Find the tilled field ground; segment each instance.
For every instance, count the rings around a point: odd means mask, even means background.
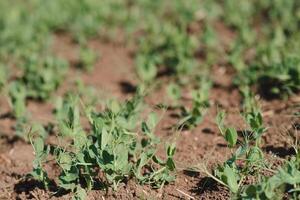
[[[211,106],[208,110],[204,120],[199,126],[191,131],[186,130],[176,133],[170,127],[178,120],[174,110],[167,110],[164,114],[155,133],[166,142],[176,135],[177,149],[175,159],[178,171],[176,181],[158,190],[154,190],[147,186],[139,186],[132,180],[126,183],[122,183],[117,192],[110,190],[94,190],[88,193],[89,199],[220,199],[229,199],[229,191],[210,178],[200,170],[197,172],[189,171],[188,168],[205,166],[209,169],[223,162],[229,158],[231,152],[215,124],[215,118],[219,107],[228,112],[227,123],[242,131],[245,127],[241,114],[241,99],[238,89],[231,84],[232,74],[227,68],[220,66],[215,66],[211,75],[214,83],[210,93],[210,100]],[[23,179],[25,175],[31,172],[34,155],[31,145],[14,136],[14,120],[10,115],[9,106],[5,97],[1,97],[0,104],[0,199],[70,199],[70,193],[55,193],[51,191],[45,191],[37,181]],[[101,52],[101,58],[96,64],[92,73],[79,73],[74,68],[70,70],[66,80],[55,94],[60,95],[72,87],[74,81],[80,77],[85,84],[93,86],[100,98],[113,97],[124,99],[130,98],[134,93],[138,81],[134,75],[133,60],[130,50],[119,44],[106,43],[98,40],[90,41],[90,47],[97,51]],[[260,100],[265,126],[269,128],[263,138],[263,149],[271,163],[274,163],[274,168],[282,163],[282,158],[287,158],[295,153],[292,147],[294,142],[298,135],[300,121],[293,114],[300,111],[300,100],[299,95],[295,95],[286,100]],[[46,125],[52,122],[52,106],[50,102],[42,103],[30,100],[27,105],[33,119]],[[58,35],[53,50],[56,54],[68,59],[75,66],[75,60],[76,48],[67,35]],[[163,94],[164,88],[163,80],[168,80],[168,75],[162,78],[162,84],[158,85],[156,90],[146,97],[146,101],[154,108],[156,104],[168,101]],[[51,162],[46,167],[51,179],[59,175],[59,169]],[[190,98],[187,94],[182,102],[187,105],[191,103]],[[47,141],[49,144],[55,135],[51,135]],[[55,191],[55,184],[53,184],[53,191]]]

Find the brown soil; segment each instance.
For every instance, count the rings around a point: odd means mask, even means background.
[[[245,127],[240,113],[241,109],[241,98],[237,89],[232,86],[232,73],[225,67],[214,67],[212,75],[215,82],[210,95],[211,105],[202,123],[196,128],[191,131],[181,131],[177,140],[177,146],[176,161],[178,169],[176,182],[157,190],[152,189],[147,186],[139,186],[133,180],[122,184],[117,192],[98,190],[91,191],[88,195],[89,199],[221,199],[230,199],[229,191],[215,182],[200,171],[196,172],[186,171],[187,168],[203,165],[207,165],[209,170],[214,166],[226,160],[231,153],[227,147],[215,124],[215,118],[218,108],[223,108],[229,113],[227,123],[242,131]],[[75,69],[77,53],[76,46],[67,36],[57,36],[54,47],[54,51],[57,55],[67,58],[74,65],[63,85],[57,92],[59,96],[72,87],[74,81],[78,76],[88,85],[94,86],[101,98],[113,97],[124,99],[133,95],[137,81],[133,69],[134,63],[127,48],[120,45],[104,43],[96,39],[90,43],[91,47],[100,53],[101,57],[96,64],[93,73],[84,73],[79,70]],[[33,151],[31,145],[14,136],[14,121],[9,114],[10,109],[6,99],[1,96],[0,101],[0,199],[70,199],[71,194],[57,194],[41,189],[40,184],[32,180],[26,180],[22,178],[32,170]],[[300,102],[296,95],[288,100],[261,101],[265,124],[269,128],[264,137],[264,150],[271,157],[277,161],[281,157],[287,157],[294,153],[292,149],[293,138],[297,137],[297,123],[299,127],[299,119],[294,118],[292,113],[299,112],[300,107],[296,107]],[[32,101],[28,102],[28,107],[33,121],[38,121],[46,125],[53,121],[51,113],[53,108],[51,101],[44,103],[40,103]],[[169,128],[176,122],[176,111],[168,111],[164,114],[156,133],[166,141],[175,135],[174,130]],[[165,100],[163,86],[146,99],[152,106]],[[49,164],[50,177],[55,178],[58,173],[54,165]],[[183,102],[189,104],[189,99]]]

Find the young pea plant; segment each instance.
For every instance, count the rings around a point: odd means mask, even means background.
[[[225,115],[226,115],[224,111],[222,111],[218,113],[216,118],[216,122],[218,126],[219,130],[221,134],[227,142],[231,148],[235,146],[237,142],[238,136],[236,129],[232,127],[226,127],[224,123]]]
[[[13,112],[13,114],[16,119],[21,119],[19,118],[25,117],[26,113],[26,95],[27,97],[26,89],[22,83],[17,81],[12,83],[11,83],[9,87],[9,93],[10,101]]]
[[[246,113],[244,117],[246,122],[249,126],[251,130],[244,132],[244,141],[241,141],[239,146],[237,146],[238,142],[238,134],[235,128],[227,127],[224,122],[225,116],[225,112],[222,111],[217,114],[216,122],[218,126],[221,133],[228,144],[230,148],[237,148],[230,158],[224,164],[217,167],[214,172],[214,178],[224,185],[228,187],[233,194],[238,194],[241,190],[241,185],[244,178],[251,174],[255,174],[256,173],[265,166],[263,159],[263,153],[260,147],[261,136],[266,130],[263,126],[262,121],[262,117],[260,112],[254,112]],[[255,143],[253,146],[253,142]],[[246,134],[251,133],[248,135]]]
[[[257,111],[258,109],[257,101],[254,95],[249,86],[245,85],[242,85],[238,87],[243,98],[243,103],[242,101],[243,107],[243,111],[246,113],[254,111]]]
[[[86,71],[91,72],[93,69],[95,64],[99,57],[99,55],[93,49],[83,46],[84,47],[80,47],[79,54],[79,60],[78,67]]]
[[[60,100],[55,112],[58,120],[58,139],[62,141],[60,145],[55,147],[52,153],[62,173],[58,176],[58,184],[60,188],[70,191],[74,193],[74,198],[81,199],[85,198],[86,192],[94,188],[99,172],[103,173],[103,177],[99,178],[101,182],[108,187],[112,187],[116,191],[120,182],[133,178],[142,184],[150,184],[151,186],[159,188],[175,179],[175,163],[173,158],[176,149],[174,144],[168,146],[165,160],[160,159],[156,152],[161,141],[154,134],[158,119],[156,113],[150,113],[147,120],[140,122],[140,115],[142,107],[142,97],[137,95],[131,100],[121,104],[115,100],[110,101],[105,110],[99,113],[95,112],[91,112],[89,116],[89,120],[91,127],[91,131],[86,133],[80,123],[80,113],[77,106],[77,98],[71,95],[66,97],[64,100]],[[42,168],[42,162],[39,155],[44,153],[39,146],[36,156],[38,173],[33,174],[37,179],[45,182],[47,177]],[[137,128],[141,128],[142,132],[137,131]],[[41,142],[39,138],[38,142]]]
[[[245,187],[238,196],[239,198],[246,199],[262,199],[262,200],[281,199],[285,198],[292,199],[299,199],[300,176],[299,155],[298,151],[295,156],[294,156],[281,167],[274,171],[272,176],[268,177],[263,176],[256,184],[252,184]]]
[[[136,57],[136,70],[138,75],[141,80],[147,84],[151,82],[149,81],[155,80],[153,79],[157,76],[158,70],[156,64],[158,58],[157,58],[153,56],[146,55],[139,53]]]
[[[139,49],[136,58],[137,73],[144,82],[148,82],[155,78],[158,73],[162,69],[173,74],[182,75],[190,73],[195,67],[197,63],[194,57],[194,54],[196,47],[197,40],[189,35],[187,34],[186,30],[179,27],[167,21],[165,23],[159,24],[155,23],[151,23],[147,24],[146,30],[147,34],[140,40],[138,45]]]
[[[100,168],[103,169],[106,175],[108,182],[113,184],[114,188],[116,189],[119,182],[130,176],[135,175],[139,182],[154,185],[157,187],[161,187],[166,183],[173,181],[171,173],[174,173],[175,167],[173,157],[175,150],[174,146],[168,148],[167,161],[163,161],[155,156],[157,146],[159,143],[159,139],[154,134],[154,129],[157,123],[157,118],[154,113],[150,114],[147,121],[142,122],[141,126],[143,134],[141,140],[138,139],[139,136],[134,131],[138,123],[139,109],[141,101],[140,97],[136,97],[131,101],[127,102],[125,106],[120,105],[114,101],[106,112],[101,115],[95,116],[93,118],[93,125],[96,136],[100,134],[102,139],[101,140],[100,149],[98,149],[98,154],[94,155]],[[156,163],[160,168],[157,169],[153,168],[149,173],[144,174],[140,173],[148,166],[151,166],[151,163]],[[129,160],[132,155],[134,163]],[[108,159],[109,158],[113,160],[108,161],[102,159]],[[100,155],[106,156],[104,157],[98,155]]]
[[[26,92],[24,86],[20,83],[16,81],[16,82],[11,83],[9,90],[9,94],[14,116],[16,119],[15,131],[16,135],[23,139],[27,141],[30,140],[28,133],[34,132],[38,132],[40,137],[45,138],[46,138],[47,134],[47,132],[41,124],[35,123],[30,122],[28,115],[26,111]]]
[[[155,128],[158,121],[158,119],[155,113],[150,113],[147,121],[142,122],[142,132],[147,136],[142,139],[140,147],[137,149],[135,157],[138,159],[134,167],[133,171],[138,181],[143,184],[147,184],[151,185],[156,188],[161,188],[167,183],[173,182],[175,179],[175,172],[176,166],[173,158],[176,150],[175,143],[167,145],[166,160],[161,159],[155,155],[157,146],[160,142],[159,138],[154,135]],[[143,173],[144,167],[149,166],[150,163],[152,173]]]
[[[90,106],[95,106],[98,102],[99,104],[98,96],[97,98],[96,88],[95,88],[92,86],[85,84],[81,79],[77,79],[75,83],[76,87],[76,92],[78,95],[81,101],[83,101],[84,104]]]
[[[79,98],[75,95],[73,95],[70,93],[65,96],[65,98],[58,97],[56,101],[56,107],[54,111],[58,124],[59,129],[62,136],[70,136],[74,133],[82,132],[82,128],[80,122],[80,111],[78,105]]]
[[[175,107],[179,105],[179,104],[178,100],[179,101],[182,95],[181,93],[181,89],[179,85],[174,83],[170,83],[167,88],[167,93],[170,98],[172,101],[172,105]]]
[[[250,86],[255,85],[259,94],[266,98],[285,97],[291,95],[299,90],[300,86],[300,59],[297,57],[287,57],[281,61],[274,61],[268,64],[257,64],[240,72],[237,77],[235,81],[237,85],[248,85]]]
[[[173,156],[174,156],[176,149],[176,147],[172,144],[167,146],[167,158],[166,160],[162,160],[156,156],[154,154],[153,150],[149,150],[144,152],[141,154],[136,166],[134,170],[135,175],[139,182],[143,184],[148,184],[154,187],[155,188],[161,188],[167,183],[173,182],[175,179],[175,170],[176,168]],[[158,169],[153,167],[151,167],[152,173],[144,174],[142,174],[142,169],[148,165],[151,158],[154,165],[155,163],[159,168]]]
[[[41,182],[45,188],[46,189],[48,189],[50,185],[50,181],[51,182],[46,171],[44,170],[43,166],[46,161],[48,156],[50,152],[50,146],[45,146],[44,142],[44,138],[37,136],[32,137],[34,136],[29,136],[30,144],[31,142],[34,151],[35,157],[34,161],[33,162],[33,171],[28,175],[30,176],[36,180]]]
[[[191,128],[196,127],[203,119],[205,113],[205,109],[210,106],[209,105],[209,91],[211,87],[211,81],[205,78],[201,78],[203,79],[200,79],[199,89],[194,90],[192,94],[193,98],[193,104],[191,110],[186,109],[185,107],[181,107],[182,115],[182,119],[179,123],[179,126],[184,126],[190,129]]]
[[[26,89],[20,82],[16,81],[10,84],[8,94],[9,92],[10,104],[12,109],[12,113],[13,115],[16,119],[16,123],[15,127],[16,135],[26,140],[28,139],[26,133],[26,129],[28,121],[27,111],[26,106]]]
[[[44,140],[45,140],[47,136],[47,132],[46,131],[42,125],[37,123],[34,123],[31,128],[28,135],[28,138],[33,148],[34,152],[35,158],[33,162],[33,170],[29,175],[29,177],[31,177],[41,182],[43,185],[45,189],[50,189],[49,188],[51,181],[48,176],[47,172],[45,171],[43,167],[47,161],[47,158],[50,153],[50,146],[45,144]]]
[[[205,59],[205,63],[207,66],[211,66],[213,64],[217,61],[218,61],[217,57],[219,53],[218,47],[219,41],[218,41],[219,39],[217,34],[213,27],[210,24],[210,20],[206,20],[209,21],[205,23],[205,27],[201,40],[204,45]]]
[[[63,80],[65,74],[68,67],[67,61],[53,57],[40,58],[36,55],[29,57],[26,61],[24,65],[23,75],[19,81],[25,86],[27,93],[26,97],[29,98],[45,100],[50,97],[51,94],[56,90]]]

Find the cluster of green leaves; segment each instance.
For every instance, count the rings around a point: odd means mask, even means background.
[[[272,1],[268,0],[252,0],[247,2],[235,0],[226,0],[224,1],[196,1],[192,3],[194,8],[187,7],[182,6],[177,18],[172,15],[165,20],[161,15],[157,14],[158,21],[162,24],[166,23],[166,27],[174,25],[173,22],[182,17],[182,23],[176,23],[180,28],[180,33],[187,36],[193,43],[197,44],[195,47],[200,48],[201,58],[201,64],[222,64],[227,63],[231,65],[236,69],[238,77],[237,85],[245,84],[257,86],[259,90],[263,89],[266,96],[282,94],[288,94],[299,90],[299,84],[298,80],[299,68],[297,63],[299,59],[298,53],[300,49],[299,40],[300,3],[296,0],[292,0],[288,2],[281,0]],[[155,51],[160,55],[147,58],[146,55],[139,59],[139,53],[137,54],[138,66],[144,63],[144,67],[139,67],[142,75],[149,79],[153,78],[157,72],[157,67],[154,67],[158,57],[169,51],[164,48],[153,49],[153,52],[149,55],[155,55]],[[191,26],[197,24],[201,27],[203,31],[199,32],[196,41],[201,41],[198,45],[194,40],[194,35],[186,32]],[[223,43],[221,39],[220,35],[216,34],[216,28],[225,33],[228,31],[232,33],[233,37],[227,36],[228,42]],[[190,68],[183,68],[187,71],[192,68],[195,57],[194,53],[189,53],[187,57]],[[152,44],[155,44],[161,40],[154,40],[159,37],[155,35]],[[144,38],[151,40],[151,34],[145,34]],[[189,17],[186,16],[185,8],[189,9]],[[195,52],[195,48],[189,45],[191,52]],[[176,63],[170,63],[174,66],[173,71],[176,67]],[[172,30],[174,35],[178,32],[176,30]],[[162,64],[159,65],[168,66],[167,62]],[[220,24],[225,26],[220,30]],[[178,37],[178,44],[182,41]],[[182,4],[177,1],[173,4]],[[180,44],[180,46],[186,46],[186,44]],[[144,45],[141,50],[145,50]],[[172,5],[168,8],[172,9]],[[160,53],[162,49],[164,53]]]
[[[238,141],[238,133],[236,129],[231,127],[226,127],[224,123],[225,113],[223,112],[219,112],[216,120],[221,133],[224,138],[228,144],[230,148],[238,147],[236,151],[232,154],[231,158],[226,161],[223,165],[220,165],[215,169],[214,174],[215,178],[221,183],[229,188],[232,193],[238,194],[244,186],[242,185],[244,178],[252,174],[253,175],[258,174],[259,170],[260,170],[265,166],[263,153],[260,147],[260,142],[262,134],[266,131],[263,125],[261,112],[257,111],[251,111],[253,112],[246,113],[244,117],[246,122],[249,126],[250,129],[243,133],[243,141]],[[237,147],[238,142],[239,144]]]
[[[10,106],[12,109],[12,113],[13,115],[16,119],[16,125],[15,127],[16,131],[16,135],[22,138],[27,139],[26,134],[25,127],[28,121],[28,115],[26,107],[26,89],[23,85],[16,82],[12,82],[9,86]]]
[[[199,43],[196,37],[188,33],[188,27],[189,23],[195,20],[195,13],[197,10],[198,5],[196,1],[188,2],[177,0],[172,2],[164,1],[161,2],[157,1],[145,5],[145,3],[140,5],[140,9],[145,9],[149,10],[144,17],[147,22],[143,26],[137,28],[142,29],[143,33],[142,37],[138,41],[138,49],[136,55],[136,66],[137,72],[142,81],[148,82],[152,80],[157,76],[158,72],[164,70],[174,74],[180,74],[182,75],[187,74],[193,70],[197,64],[197,62],[194,55]]]
[[[197,64],[194,58],[194,53],[197,46],[197,41],[193,40],[186,32],[186,30],[182,30],[176,26],[166,23],[162,24],[158,23],[146,30],[148,36],[142,37],[139,43],[140,44],[136,58],[137,71],[142,80],[147,81],[153,80],[156,76],[158,72],[159,68],[165,67],[164,68],[172,73],[182,74],[182,75],[192,71],[192,70]]]
[[[43,45],[49,41],[51,32],[58,31],[66,31],[71,33],[75,40],[81,42],[85,42],[88,38],[96,35],[106,27],[120,25],[126,21],[127,10],[122,8],[126,8],[126,1],[114,0],[105,0],[100,2],[96,0],[81,0],[75,2],[71,0],[55,0],[47,2],[40,0],[30,0],[25,3],[18,0],[14,0],[14,5],[7,2],[1,2],[1,31],[0,38],[1,44],[3,44],[2,53],[11,53],[21,55],[28,55],[30,52],[44,49]],[[26,15],[29,11],[32,15]],[[57,13],[62,13],[61,15],[57,15]]]
[[[45,148],[44,140],[45,139],[39,136],[34,138],[34,141],[30,140],[34,150],[35,158],[33,162],[33,170],[30,175],[42,183],[47,190],[50,184],[50,180],[48,176],[46,171],[43,168],[43,163],[45,163],[50,152],[50,147],[48,146]]]
[[[204,116],[207,108],[210,106],[209,99],[210,90],[213,84],[207,76],[196,76],[195,80],[196,84],[191,90],[191,96],[192,96],[191,100],[192,104],[190,108],[187,107],[180,104],[180,100],[182,99],[182,88],[183,84],[176,84],[171,82],[166,89],[166,93],[167,93],[171,101],[170,105],[172,109],[180,109],[180,113],[179,115],[181,119],[177,124],[178,128],[184,128],[191,129],[195,127],[202,122]]]
[[[187,109],[187,108],[183,106],[179,107],[181,108],[181,115],[182,119],[180,120],[179,125],[182,126],[189,128],[189,129],[195,127],[200,123],[201,123],[205,114],[206,109],[210,106],[209,101],[209,92],[212,85],[212,84],[208,78],[204,77],[203,77],[199,80],[198,86],[199,87],[192,91],[192,105],[191,109]]]
[[[294,57],[292,58],[285,58],[282,62],[278,63],[274,63],[270,65],[261,66],[254,66],[249,68],[241,73],[236,81],[237,84],[242,85],[253,85],[257,84],[257,88],[258,92],[266,97],[272,98],[273,97],[279,97],[277,96],[285,97],[286,95],[290,95],[300,90],[300,58]]]
[[[10,102],[13,116],[16,118],[16,134],[22,138],[27,139],[26,131],[25,129],[26,125],[29,121],[26,106],[26,100],[29,98],[35,99],[44,100],[48,99],[52,93],[56,90],[63,80],[67,68],[67,64],[62,60],[50,57],[49,57],[44,60],[33,56],[28,59],[23,67],[23,74],[17,79],[11,82],[8,89],[8,94],[10,98]]]
[[[97,61],[98,57],[98,56],[94,51],[94,50],[87,47],[81,47],[80,49],[79,56],[79,60],[78,67],[87,71],[90,72],[93,70],[95,62]]]
[[[20,118],[24,116],[25,116],[26,108],[26,88],[21,84],[16,83],[18,82],[14,82],[10,84],[9,90],[9,94],[11,101],[11,106],[13,109],[13,113],[16,118]]]
[[[170,5],[164,1],[159,3],[155,2],[147,4],[137,3],[133,7],[138,9],[145,6],[145,25],[141,29],[144,31],[141,38],[138,43],[138,49],[136,55],[136,59],[137,73],[142,80],[148,82],[156,78],[158,73],[163,69],[176,74],[180,77],[196,69],[197,63],[195,53],[200,48],[202,63],[210,65],[215,63],[222,64],[226,62],[234,67],[237,72],[237,78],[235,82],[238,85],[256,86],[258,92],[262,93],[264,97],[284,96],[299,91],[299,56],[296,52],[300,51],[299,40],[299,23],[300,19],[299,14],[300,6],[298,0],[292,0],[287,3],[283,0],[276,0],[275,2],[268,0],[253,0],[245,2],[236,0],[226,0],[221,2],[217,1],[196,1],[192,3],[193,7],[186,5],[184,1],[175,1]],[[235,35],[229,44],[223,44],[216,33],[215,29],[220,23],[224,25],[225,30],[229,30]],[[199,37],[188,31],[195,24],[204,28]],[[147,12],[154,8],[153,12],[155,16]],[[174,15],[174,11],[177,11],[177,16]],[[159,7],[159,11],[154,10]]]
[[[136,56],[137,72],[142,80],[149,81],[156,77],[161,68],[183,75],[194,69],[197,64],[195,54],[201,40],[201,52],[205,54],[204,62],[211,63],[223,63],[224,57],[239,71],[246,69],[248,64],[258,66],[258,72],[265,72],[265,66],[272,69],[265,74],[272,79],[280,80],[282,84],[290,85],[290,81],[281,81],[287,77],[275,77],[271,71],[280,71],[275,65],[281,64],[289,55],[298,56],[299,46],[295,41],[299,41],[298,27],[299,19],[299,4],[298,0],[292,0],[287,3],[283,0],[272,1],[268,0],[254,0],[243,2],[237,0],[215,1],[202,1],[194,0],[187,2],[182,0],[168,1],[151,1],[139,0],[135,1],[105,0],[100,2],[95,0],[68,1],[56,0],[47,2],[31,0],[26,3],[16,0],[16,6],[11,9],[11,4],[1,1],[1,28],[0,39],[2,46],[0,53],[2,60],[9,61],[11,56],[22,58],[27,57],[33,53],[46,52],[51,42],[51,33],[58,31],[70,32],[73,38],[77,41],[84,44],[89,38],[101,33],[119,28],[124,29],[126,33],[139,32],[141,36],[137,42],[138,46]],[[237,34],[231,46],[222,46],[215,30],[215,25],[221,22]],[[87,48],[82,48],[80,55],[80,66],[91,70],[95,57]],[[202,31],[199,35],[193,34],[192,25],[203,27]],[[248,51],[255,49],[254,59],[249,60],[246,55]],[[281,91],[281,85],[277,87],[275,82],[275,86],[269,89],[273,92]],[[286,86],[288,90],[294,90],[297,81],[293,81],[293,88]],[[34,12],[29,16],[25,14],[29,12]],[[56,13],[64,13],[57,17]],[[252,71],[257,71],[255,66]],[[259,82],[260,87],[264,84]]]
[[[298,194],[299,177],[299,155],[292,159],[271,178],[262,178],[260,184],[243,186],[243,179],[250,174],[259,174],[259,170],[264,166],[262,149],[260,149],[261,135],[265,132],[261,113],[255,106],[250,88],[254,85],[260,93],[268,97],[289,95],[300,90],[300,36],[299,32],[300,14],[300,0],[251,0],[247,1],[235,0],[188,0],[159,1],[137,0],[54,0],[48,1],[40,0],[14,1],[0,1],[0,90],[9,82],[8,90],[14,115],[17,119],[16,131],[21,136],[27,123],[26,110],[26,99],[30,98],[42,100],[48,99],[61,83],[67,69],[67,63],[55,57],[51,51],[52,34],[58,32],[67,32],[80,46],[78,64],[84,70],[91,71],[97,59],[95,52],[86,46],[88,39],[101,34],[109,37],[115,33],[125,32],[129,42],[134,41],[137,46],[135,56],[137,74],[143,82],[150,83],[160,74],[167,72],[175,75],[176,84],[172,83],[168,88],[168,93],[174,101],[174,106],[182,109],[180,126],[195,127],[203,118],[205,109],[209,104],[209,89],[212,85],[207,79],[203,79],[198,87],[193,90],[191,109],[179,105],[182,87],[194,84],[194,75],[204,66],[231,64],[237,72],[236,83],[239,87],[244,98],[245,118],[250,130],[244,133],[243,140],[239,140],[237,129],[224,125],[225,113],[219,113],[217,120],[220,131],[230,148],[237,148],[230,159],[215,170],[214,178],[227,187],[235,194],[246,199],[260,198],[271,199],[275,197],[278,191],[289,189],[295,199]],[[164,161],[155,155],[160,141],[154,134],[157,117],[151,113],[147,120],[140,122],[140,96],[135,97],[132,101],[121,104],[115,101],[111,101],[104,112],[96,113],[93,104],[97,101],[91,98],[83,108],[91,127],[91,131],[86,131],[81,125],[81,110],[78,105],[80,100],[77,96],[69,95],[65,98],[58,99],[55,112],[60,144],[52,148],[44,144],[45,130],[39,125],[34,126],[31,131],[40,133],[31,140],[36,156],[32,176],[43,183],[47,189],[51,183],[43,166],[52,154],[61,170],[59,178],[59,187],[73,191],[78,199],[83,199],[86,195],[85,189],[92,189],[96,184],[99,172],[103,173],[102,182],[116,189],[119,183],[130,178],[134,178],[141,183],[159,187],[174,180],[175,165],[173,159],[175,146],[169,144]],[[225,44],[221,43],[217,29],[227,37],[227,31],[235,35]],[[11,79],[9,69],[16,66],[21,71],[21,75]],[[86,97],[84,84],[78,83],[80,96]]]
[[[257,184],[249,185],[243,189],[240,195],[240,198],[245,199],[259,199],[263,200],[274,199],[280,199],[284,198],[293,199],[299,199],[300,173],[300,166],[299,153],[294,156],[281,167],[277,170],[273,176],[269,177],[261,177]]]
[[[141,96],[138,95],[131,100],[121,104],[114,100],[109,102],[108,107],[101,113],[89,112],[87,117],[90,122],[91,130],[88,134],[82,127],[80,121],[80,110],[78,106],[78,97],[69,94],[66,98],[58,100],[57,107],[55,111],[58,123],[59,140],[62,145],[54,146],[52,152],[49,151],[49,146],[44,145],[43,141],[40,136],[32,140],[36,155],[33,173],[33,177],[43,182],[46,188],[49,186],[49,179],[43,165],[49,158],[48,153],[52,154],[61,170],[59,177],[59,186],[64,189],[74,192],[76,198],[81,199],[86,195],[85,191],[93,188],[98,181],[107,186],[112,185],[114,189],[117,189],[119,183],[127,179],[133,178],[142,184],[149,184],[155,187],[161,187],[165,184],[173,181],[175,177],[175,164],[173,158],[176,149],[174,145],[168,145],[165,159],[160,159],[156,154],[160,140],[154,134],[158,119],[155,113],[150,113],[146,121],[140,121],[140,114],[142,103]],[[101,172],[105,177],[98,176]],[[137,130],[141,128],[141,132]]]
[[[243,85],[256,86],[258,91],[265,97],[284,97],[293,93],[299,91],[299,55],[295,52],[299,51],[299,25],[300,18],[299,14],[300,8],[300,3],[296,0],[292,0],[287,2],[283,0],[271,1],[267,0],[259,1],[254,0],[245,2],[239,1],[233,1],[227,0],[225,3],[224,11],[229,11],[223,13],[226,24],[236,29],[238,35],[230,49],[228,60],[238,71],[236,85]],[[254,52],[252,56],[248,56],[250,51]]]
[[[66,0],[68,1],[57,0],[46,2],[39,0],[29,0],[26,3],[18,0],[14,0],[13,3],[5,2],[0,2],[0,41],[1,45],[0,52],[1,63],[0,88],[5,82],[10,77],[4,76],[5,70],[10,71],[10,68],[15,67],[20,68],[23,75],[18,79],[18,83],[26,86],[26,97],[31,98],[45,100],[59,85],[66,70],[66,63],[60,59],[56,58],[51,50],[53,33],[60,31],[71,33],[72,38],[82,45],[79,56],[80,66],[85,69],[91,70],[97,57],[93,51],[85,47],[87,39],[105,31],[107,27],[114,27],[117,25],[123,25],[127,19],[123,17],[127,15],[126,2],[117,0],[109,1],[82,0],[78,1]],[[64,13],[59,15],[56,13]],[[26,14],[31,12],[31,15]]]
[[[56,90],[63,80],[65,74],[67,69],[67,63],[63,60],[52,57],[47,57],[44,59],[40,59],[35,56],[31,56],[25,63],[23,68],[24,68],[22,77],[18,81],[17,79],[17,84],[23,85],[26,90],[26,97],[30,98],[37,99],[45,100],[49,98],[52,92]]]
[[[299,199],[300,169],[299,154],[297,149],[295,149],[296,155],[291,157],[284,165],[275,170],[269,169],[267,164],[264,159],[264,154],[260,146],[262,133],[263,134],[267,128],[264,128],[261,114],[257,108],[252,107],[252,111],[249,111],[244,114],[244,118],[250,129],[243,133],[243,141],[238,141],[238,133],[235,128],[225,126],[224,122],[225,116],[225,112],[219,112],[216,120],[221,133],[230,147],[236,149],[230,158],[223,164],[218,166],[215,170],[213,175],[208,172],[206,173],[209,175],[221,184],[229,188],[233,195],[231,196],[237,199],[260,199],[264,200],[273,199],[280,199],[284,198],[295,199]],[[249,176],[254,176],[256,183],[250,184],[245,184],[244,179]],[[266,169],[274,175],[266,176],[262,173]]]

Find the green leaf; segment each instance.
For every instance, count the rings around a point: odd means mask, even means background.
[[[59,156],[59,163],[62,168],[67,171],[69,171],[71,169],[72,165],[72,157],[67,153],[61,153]]]
[[[156,113],[152,112],[148,115],[148,118],[147,123],[150,129],[153,130],[156,126],[158,122],[158,118]]]
[[[263,153],[260,148],[256,147],[252,147],[250,150],[248,155],[247,156],[247,162],[251,163],[249,164],[255,163],[259,161],[262,161],[263,159]]]
[[[224,174],[226,177],[226,182],[228,186],[233,193],[237,193],[239,188],[238,183],[238,179],[237,174],[232,170],[234,169],[230,168],[227,164],[224,170]]]
[[[176,167],[174,162],[172,158],[168,158],[166,164],[168,168],[170,171],[174,171]]]
[[[44,149],[44,141],[41,137],[37,137],[34,141],[34,148],[37,155],[41,155],[39,154],[43,153]]]
[[[121,110],[120,104],[119,104],[117,100],[111,100],[110,104],[110,108],[113,113],[116,114]]]
[[[72,186],[74,185],[72,183],[76,181],[77,179],[78,181],[79,176],[79,172],[78,168],[74,167],[73,166],[70,170],[70,171],[63,172],[59,177],[59,179],[61,182],[60,186],[62,184],[64,184],[64,188],[68,189],[72,189],[70,188],[67,188],[65,187]],[[71,188],[73,189],[75,188]]]
[[[176,84],[171,83],[171,84],[168,85],[167,89],[167,93],[170,98],[174,101],[178,101],[181,97],[181,92],[180,87]]]
[[[87,194],[85,190],[79,186],[76,187],[76,192],[74,197],[72,198],[75,200],[85,200],[87,198]]]
[[[142,131],[146,134],[150,134],[151,132],[151,131],[146,122],[142,122]]]
[[[167,149],[167,153],[168,157],[170,157],[174,156],[176,149],[176,145],[174,144],[170,144],[172,145],[169,145]]]
[[[111,136],[110,135],[107,131],[105,127],[102,128],[101,139],[101,149],[104,149],[105,148],[107,144],[109,144],[111,140]]]
[[[237,139],[238,135],[236,130],[234,129],[236,128],[227,128],[225,132],[225,138],[227,142],[228,142],[230,147],[234,147],[237,141]]]

